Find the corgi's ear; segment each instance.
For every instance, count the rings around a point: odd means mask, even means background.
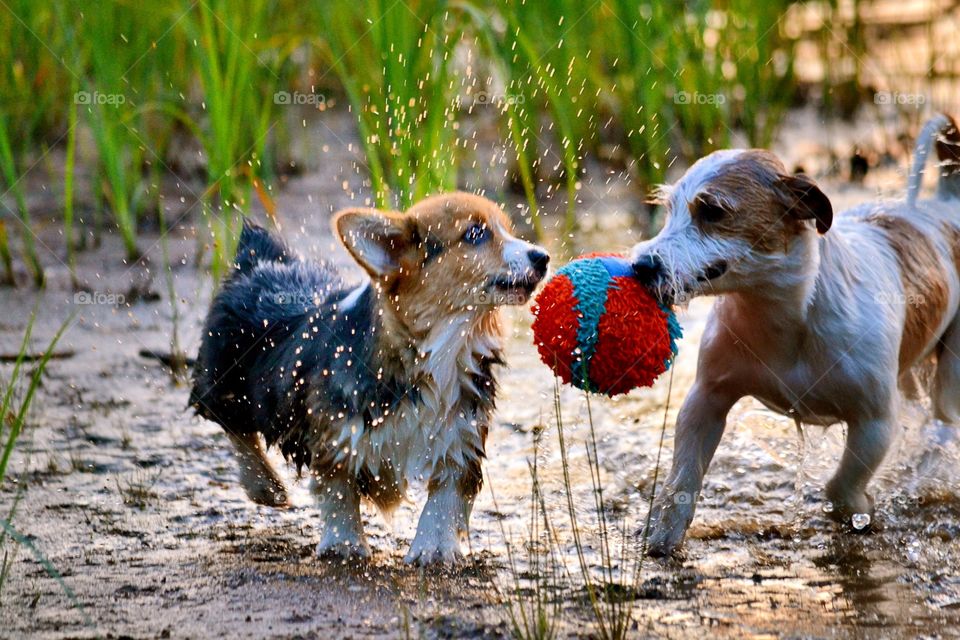
[[[341,240],[354,259],[373,277],[384,277],[396,272],[400,267],[400,258],[410,248],[411,238],[411,224],[408,218],[397,212],[388,212],[370,208],[354,208],[341,211],[334,217],[334,227]]]

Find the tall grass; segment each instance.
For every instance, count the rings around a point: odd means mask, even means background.
[[[494,96],[505,138],[513,150],[518,174],[537,233],[542,232],[539,203],[544,181],[556,176],[567,203],[562,228],[575,232],[585,159],[607,145],[626,149],[632,175],[640,192],[663,180],[666,167],[678,156],[688,161],[727,142],[732,129],[743,129],[753,144],[768,144],[793,95],[792,46],[777,23],[788,3],[711,2],[653,3],[612,0],[589,6],[571,0],[479,3],[472,0],[328,0],[323,3],[256,0],[162,0],[146,5],[130,0],[113,0],[95,7],[81,0],[54,3],[8,0],[3,9],[18,17],[0,21],[0,118],[9,152],[0,154],[7,189],[23,174],[34,149],[66,140],[69,167],[64,197],[68,263],[73,264],[74,231],[84,232],[87,218],[76,213],[74,167],[90,155],[75,130],[78,126],[92,134],[96,171],[92,223],[97,227],[100,203],[111,215],[129,260],[138,258],[137,228],[154,200],[146,196],[150,179],[165,176],[168,145],[176,130],[199,141],[207,182],[200,209],[215,276],[228,267],[242,215],[267,192],[279,146],[290,140],[273,129],[294,113],[275,97],[328,74],[337,79],[357,122],[363,166],[376,206],[403,208],[427,194],[460,186],[460,168],[472,145],[460,132],[471,88],[478,86],[477,69],[493,70],[478,85],[503,88],[504,96]],[[22,230],[8,219],[0,227],[0,278],[11,281],[15,253],[9,245]],[[23,233],[25,259],[37,282],[42,281],[29,234]],[[31,225],[25,199],[12,192],[16,219]]]
[[[610,506],[604,495],[597,445],[597,441],[589,395],[585,395],[588,412],[588,437],[585,443],[587,465],[590,475],[593,506],[598,521],[594,539],[587,542],[585,538],[586,530],[581,523],[574,493],[575,484],[571,476],[570,451],[566,436],[558,386],[553,396],[568,515],[579,571],[596,627],[597,635],[604,640],[619,640],[626,637],[634,620],[634,603],[641,575],[642,557],[634,554],[627,541],[630,535],[625,516],[618,524],[610,521]],[[598,577],[587,558],[586,550],[588,546],[598,553]],[[620,549],[615,548],[610,541],[613,536],[620,537]]]
[[[137,242],[138,217],[143,206],[145,185],[141,175],[147,145],[141,123],[142,117],[139,105],[150,99],[155,83],[150,80],[150,57],[142,59],[144,53],[149,52],[154,29],[141,10],[122,2],[108,2],[84,13],[81,31],[73,41],[78,60],[85,54],[89,57],[89,79],[73,99],[82,107],[86,123],[90,126],[97,149],[99,188],[112,212],[123,242],[127,259],[133,261],[140,258]]]
[[[4,7],[5,16],[0,22],[0,92],[0,181],[3,196],[0,201],[6,201],[6,195],[12,196],[15,211],[8,211],[4,202],[0,230],[0,259],[3,263],[2,284],[15,285],[11,240],[14,233],[20,236],[24,261],[36,286],[43,286],[44,271],[37,254],[31,226],[31,218],[26,201],[23,182],[30,163],[36,161],[34,152],[42,143],[56,141],[60,136],[65,118],[63,109],[69,84],[65,79],[69,73],[60,62],[52,57],[47,48],[51,42],[55,47],[60,39],[52,20],[53,8],[26,0],[9,0]]]
[[[756,3],[749,0],[731,0],[719,40],[718,47],[729,66],[735,70],[732,80],[731,99],[733,126],[743,130],[753,146],[766,147],[770,145],[786,111],[794,103],[796,87],[794,72],[794,42],[785,36],[781,21],[790,3],[785,0],[777,0],[765,3]]]
[[[390,0],[360,0],[353,2],[333,2],[317,10],[317,17],[322,27],[325,59],[340,80],[356,118],[376,204],[381,207],[406,207],[429,193],[456,188],[460,152],[456,137],[456,93],[458,89],[452,70],[455,49],[461,38],[464,21],[455,18],[467,16],[445,0],[415,0],[411,2],[394,2]]]
[[[10,246],[9,236],[7,229],[6,220],[0,218],[0,261],[3,265],[3,274],[0,278],[0,283],[4,286],[12,286],[16,284],[13,262],[13,255]]]
[[[74,208],[76,156],[78,113],[77,105],[73,105],[69,111],[64,178],[64,240],[66,247],[66,256],[71,285],[75,289],[79,287],[79,283],[76,271],[76,243],[74,235]],[[79,86],[78,81],[74,79],[73,86],[75,96]]]
[[[521,181],[529,199],[541,170],[539,153],[553,138],[559,146],[568,205],[563,229],[569,234],[577,227],[576,200],[584,156],[595,151],[602,138],[610,138],[610,129],[621,131],[613,143],[626,146],[632,176],[642,194],[664,179],[666,168],[677,157],[690,161],[709,151],[726,145],[734,128],[743,128],[753,144],[767,145],[792,97],[792,53],[777,23],[789,4],[780,0],[761,6],[735,0],[719,10],[713,2],[649,3],[612,0],[592,9],[564,0],[558,3],[500,1],[496,7],[506,26],[493,48],[502,64],[507,83],[505,116],[518,159]]]
[[[41,288],[45,282],[45,272],[38,255],[25,195],[24,175],[18,165],[11,140],[9,119],[5,114],[0,113],[0,175],[3,179],[4,193],[12,193],[15,203],[16,212],[8,213],[6,205],[0,201],[4,217],[11,216],[19,220],[25,262],[30,270],[34,284]],[[6,272],[4,277],[5,283],[13,285],[15,282],[5,220],[4,229],[0,237],[0,253],[3,257]]]
[[[674,129],[661,132],[662,137],[671,137],[677,148],[677,155],[691,161],[716,149],[728,146],[733,129],[732,104],[739,93],[727,76],[731,68],[739,72],[739,61],[735,58],[725,58],[720,48],[722,44],[736,51],[747,44],[746,33],[737,39],[735,34],[719,27],[726,22],[733,24],[734,6],[728,5],[729,13],[725,14],[711,10],[710,3],[700,2],[692,4],[685,15],[676,12],[659,16],[659,29],[663,27],[665,20],[675,20],[677,25],[662,41],[661,53],[665,56],[666,73],[662,79],[670,93],[665,104],[661,104],[661,121]],[[659,179],[663,171],[654,171],[650,176]]]
[[[188,378],[187,371],[187,357],[182,347],[180,336],[180,308],[170,258],[167,222],[161,205],[158,213],[160,225],[162,260],[162,268],[171,310],[170,355],[170,369],[172,382],[177,385],[183,384]]]
[[[576,596],[583,594],[593,626],[590,635],[605,640],[621,640],[629,636],[636,623],[636,606],[642,574],[649,520],[658,479],[662,449],[670,409],[671,375],[650,496],[646,499],[647,515],[640,544],[631,542],[638,523],[630,521],[629,510],[618,510],[610,501],[599,455],[598,440],[590,396],[586,393],[586,435],[582,442],[585,454],[585,467],[590,477],[589,504],[583,504],[576,491],[580,484],[574,476],[574,450],[580,443],[571,442],[569,427],[562,411],[559,381],[554,382],[553,407],[561,467],[564,503],[560,510],[567,519],[568,529],[562,530],[557,525],[557,512],[547,506],[539,462],[544,429],[535,430],[532,460],[528,463],[531,477],[531,498],[527,534],[521,543],[526,552],[522,568],[513,540],[502,521],[500,526],[506,545],[511,588],[505,590],[498,588],[512,636],[518,640],[554,638],[562,634],[564,622],[563,601],[581,601]],[[572,548],[576,564],[571,573],[563,548]],[[499,510],[493,484],[489,482],[495,509]],[[561,535],[569,537],[561,542]]]
[[[211,265],[216,281],[225,272],[232,260],[244,213],[249,210],[252,186],[258,176],[262,175],[274,97],[273,87],[280,83],[280,62],[266,41],[266,33],[275,14],[267,0],[244,0],[240,2],[211,0],[196,4],[183,21],[191,42],[192,63],[197,71],[202,94],[203,111],[198,117],[201,144],[204,150],[208,185],[201,203],[203,215],[212,243]]]
[[[532,149],[530,170],[535,173],[539,167],[537,149],[553,138],[559,146],[567,201],[564,229],[569,234],[576,230],[577,188],[583,157],[596,139],[597,92],[591,59],[597,18],[573,0],[561,0],[556,4],[529,2],[513,2],[505,0],[498,7],[508,25],[500,52],[508,70],[508,103],[518,104],[518,108],[508,110],[509,123],[520,161],[524,162]],[[544,131],[540,126],[538,108],[543,109],[549,114],[551,122]],[[526,190],[526,179],[521,170]]]
[[[515,155],[515,169],[527,201],[532,225],[537,238],[542,239],[544,233],[537,193],[539,158],[539,142],[537,136],[540,109],[533,99],[534,88],[527,70],[526,57],[519,54],[515,38],[506,38],[495,25],[495,17],[475,5],[464,3],[462,7],[470,16],[477,35],[476,41],[481,54],[489,58],[493,72],[504,80],[506,90],[504,95],[489,95],[486,89],[496,78],[490,77],[482,82],[476,95],[482,95],[485,103],[491,103],[499,109],[507,134]],[[473,113],[471,102],[467,111]]]
[[[679,39],[675,32],[684,28],[685,5],[678,3],[659,3],[643,4],[626,0],[616,0],[603,7],[609,14],[609,33],[602,55],[604,68],[617,119],[621,125],[629,154],[631,173],[643,194],[653,185],[662,182],[672,139],[671,107],[673,84],[674,40]]]

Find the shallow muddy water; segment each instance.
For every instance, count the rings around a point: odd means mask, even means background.
[[[250,504],[236,482],[236,469],[220,428],[186,413],[187,387],[173,385],[162,364],[138,356],[141,349],[167,351],[171,321],[157,250],[149,271],[119,263],[116,243],[109,239],[103,249],[81,255],[80,272],[94,291],[126,292],[132,281],[150,281],[161,299],[121,306],[77,304],[62,267],[51,268],[51,286],[42,298],[34,343],[39,350],[66,317],[78,314],[59,347],[75,355],[51,362],[12,466],[25,488],[14,524],[30,544],[18,546],[0,605],[1,637],[262,637],[502,637],[510,632],[502,599],[519,571],[525,588],[534,583],[526,559],[531,495],[529,466],[536,432],[543,430],[537,464],[548,512],[567,570],[557,580],[561,603],[561,636],[590,637],[592,620],[580,584],[564,490],[554,408],[554,381],[531,344],[527,309],[509,309],[511,327],[497,418],[488,442],[487,482],[474,508],[468,566],[452,573],[411,570],[400,562],[413,533],[423,491],[415,490],[389,523],[369,509],[364,516],[375,557],[367,566],[343,567],[315,559],[320,524],[303,483],[285,473],[295,488],[292,508],[280,511]],[[838,460],[844,430],[804,427],[802,439],[792,421],[744,400],[732,412],[683,553],[673,560],[642,562],[634,598],[635,637],[710,635],[738,637],[878,637],[955,636],[960,625],[960,462],[955,447],[946,449],[935,464],[917,470],[929,437],[923,405],[907,406],[900,441],[872,488],[879,507],[871,533],[855,535],[837,526],[824,514],[821,488]],[[685,334],[674,370],[653,387],[615,399],[591,399],[605,503],[613,517],[612,545],[630,544],[626,565],[616,571],[630,581],[637,556],[632,535],[645,516],[669,394],[668,424],[660,467],[662,480],[671,459],[673,418],[694,376],[697,346],[710,301],[698,300],[680,315]],[[288,237],[306,253],[348,263],[327,230],[330,210],[350,203],[360,184],[349,157],[342,153],[287,184],[278,199]],[[599,564],[597,527],[585,443],[589,433],[584,395],[568,387],[559,391],[577,513],[588,564]],[[584,189],[585,247],[626,249],[636,237],[623,228],[625,187],[599,175]],[[194,353],[212,282],[192,268],[193,240],[180,238],[171,243],[183,342]],[[36,293],[4,290],[0,323],[0,351],[15,352]],[[838,207],[866,198],[887,184],[879,178],[862,189],[826,184]],[[35,561],[34,550],[50,560],[71,595]],[[0,497],[3,511],[16,496],[10,483]],[[507,558],[508,541],[519,564],[514,569]],[[42,237],[56,247],[55,230]]]

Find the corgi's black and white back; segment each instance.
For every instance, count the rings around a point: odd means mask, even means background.
[[[264,229],[246,224],[239,243],[235,268],[212,303],[197,361],[191,404],[200,415],[222,425],[236,447],[243,485],[254,501],[281,507],[288,501],[284,484],[264,456],[260,436],[300,468],[309,468],[324,522],[324,533],[318,554],[367,555],[359,509],[362,497],[389,511],[402,499],[409,479],[427,481],[429,497],[407,560],[423,563],[453,560],[460,555],[459,538],[466,533],[471,504],[481,485],[481,462],[495,399],[494,367],[502,362],[498,305],[524,303],[545,274],[548,257],[540,248],[512,237],[506,217],[494,203],[480,197],[457,193],[428,198],[404,214],[366,209],[347,210],[336,217],[334,226],[347,248],[370,277],[360,286],[349,289],[331,266],[301,259]]]

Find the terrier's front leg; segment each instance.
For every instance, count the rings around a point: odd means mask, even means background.
[[[354,480],[342,469],[332,473],[315,474],[311,488],[320,509],[323,526],[323,536],[317,547],[317,555],[321,557],[366,558],[371,554],[364,536],[360,510],[360,494]]]
[[[665,556],[671,554],[682,542],[693,517],[703,478],[723,433],[727,414],[738,397],[715,389],[708,389],[698,380],[691,389],[682,406],[677,419],[672,469],[664,486],[659,492],[652,507],[647,542],[647,554],[654,556]]]
[[[480,488],[482,479],[479,458],[465,468],[453,466],[436,470],[430,480],[428,490],[429,496],[420,518],[415,537],[404,560],[407,564],[418,564],[422,566],[433,564],[451,564],[463,558],[459,542],[468,534],[468,522],[474,499]]]
[[[867,485],[884,458],[893,438],[893,420],[890,414],[879,418],[849,421],[845,447],[838,470],[826,486],[826,493],[833,506],[831,514],[835,520],[852,526],[858,530],[866,529],[870,521],[865,519],[862,523],[853,521],[853,515],[873,516],[873,499],[866,492]]]

